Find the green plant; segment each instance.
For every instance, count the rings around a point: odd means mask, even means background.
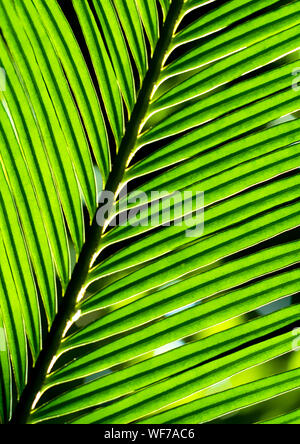
[[[284,303],[299,291],[299,244],[297,227],[299,219],[299,118],[300,100],[296,80],[299,58],[300,2],[271,0],[220,1],[190,0],[73,0],[73,6],[82,32],[81,49],[57,0],[0,0],[0,64],[6,72],[6,89],[1,92],[0,117],[0,336],[0,417],[2,423],[37,423],[54,421],[64,423],[165,423],[208,422],[233,412],[300,388],[299,367],[234,384],[232,377],[292,351],[296,338],[292,329],[300,318],[299,305]],[[97,222],[98,167],[106,190],[114,193],[116,201],[124,185],[148,194],[154,189],[170,195],[175,191],[205,191],[205,232],[196,238],[186,237],[186,227],[158,223],[152,227],[129,223],[103,228]],[[283,305],[262,316],[258,310],[283,299]],[[131,203],[142,221],[150,210]],[[116,213],[115,201],[105,207],[111,219]],[[291,412],[282,422],[294,422],[300,414]],[[178,218],[175,209],[170,218]]]

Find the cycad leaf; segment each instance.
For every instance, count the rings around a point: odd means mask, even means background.
[[[79,424],[162,423],[206,423],[300,389],[298,364],[275,367],[282,356],[288,363],[296,342],[293,328],[299,320],[300,243],[299,239],[300,194],[299,155],[300,103],[297,79],[299,59],[299,1],[261,0],[229,1],[183,0],[71,0],[69,10],[58,0],[0,0],[0,61],[8,79],[0,94],[0,422],[43,424],[50,422]],[[299,423],[298,404],[289,411],[257,418],[256,423]]]

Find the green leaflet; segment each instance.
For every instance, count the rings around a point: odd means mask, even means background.
[[[152,51],[153,52],[156,46],[159,36],[159,24],[157,6],[155,0],[137,0],[137,4],[139,12],[149,40],[151,45]]]
[[[300,419],[300,413],[298,409],[297,411],[295,411],[286,415],[282,415],[282,416],[265,422],[262,424],[269,425],[273,424],[276,425],[283,424],[288,425],[286,424],[293,425],[299,425]]]
[[[197,39],[223,29],[240,20],[245,17],[249,16],[259,10],[263,10],[265,8],[274,4],[278,3],[278,0],[263,0],[258,3],[256,0],[247,0],[242,4],[237,0],[232,0],[214,9],[208,14],[204,15],[176,35],[173,41],[175,45],[179,45],[195,39]],[[192,2],[187,1],[189,7]]]
[[[41,20],[50,37],[64,69],[66,73],[80,110],[97,163],[101,172],[106,180],[110,167],[110,157],[107,138],[106,131],[100,107],[86,64],[70,27],[55,0],[52,0],[46,3],[38,1],[33,1],[38,12]]]
[[[186,188],[196,180],[199,182],[206,180],[213,176],[221,173],[233,167],[238,168],[240,163],[243,163],[267,154],[294,143],[298,142],[298,130],[300,123],[298,119],[279,125],[277,125],[262,131],[257,134],[246,137],[207,151],[205,149],[211,147],[210,141],[211,137],[208,136],[206,144],[204,144],[203,149],[199,149],[199,156],[190,159],[177,166],[159,177],[151,180],[144,186],[140,190],[146,192],[150,189],[173,190]],[[138,174],[139,164],[128,171],[128,178],[133,178]],[[212,140],[216,140],[214,135]]]
[[[98,17],[106,37],[106,41],[120,87],[129,112],[131,114],[135,101],[135,88],[132,68],[128,52],[126,48],[126,43],[113,5],[112,0],[108,0],[105,2],[98,0],[93,0],[94,6]]]
[[[8,117],[2,106],[0,106],[0,152],[2,160],[2,168],[4,165],[6,174],[9,176],[10,184],[14,198],[17,203],[20,218],[30,253],[39,286],[44,303],[49,323],[54,319],[57,310],[56,289],[53,262],[46,232],[40,216],[40,212],[38,205],[26,165],[23,158],[19,155],[13,156],[13,153],[19,153],[19,146]]]
[[[25,86],[30,96],[33,106],[34,111],[38,116],[38,122],[47,147],[47,154],[52,167],[55,173],[55,177],[61,200],[72,235],[75,244],[78,250],[81,248],[84,236],[83,231],[82,211],[79,191],[75,175],[68,152],[64,148],[65,140],[62,132],[52,103],[44,83],[41,72],[36,62],[35,57],[31,49],[30,43],[20,25],[18,36],[15,32],[11,18],[13,13],[8,4],[5,8],[1,6],[3,10],[5,20],[4,35],[10,41],[11,45],[10,50],[15,58],[21,75],[25,82]]]
[[[105,321],[102,319],[93,323],[88,327],[75,334],[70,336],[64,343],[65,348],[75,347],[83,344],[103,339],[112,336],[121,332],[119,324],[122,319],[122,329],[130,330],[153,320],[158,319],[181,308],[178,300],[182,303],[181,294],[179,292],[177,301],[172,301],[167,298],[165,302],[163,299],[160,305],[157,302],[156,295],[152,297],[152,304],[149,297],[137,301],[109,315]],[[227,319],[234,318],[233,312],[228,318],[216,317],[210,324],[210,311],[206,311],[211,304],[207,303],[204,309],[205,318],[203,314],[203,307],[201,306],[182,313],[176,317],[177,327],[182,326],[188,326],[189,332],[183,334],[194,334],[193,327],[197,332],[197,328],[202,329],[217,325]],[[185,293],[187,305],[192,304],[209,296],[205,291],[205,284],[196,290],[193,295]],[[261,305],[268,304],[280,297],[280,292],[273,291],[272,299],[261,300]],[[172,333],[177,334],[172,321],[164,322],[166,330],[169,324],[172,324]],[[236,315],[243,313],[242,302],[240,300],[240,305],[236,310]],[[222,316],[225,316],[226,310],[226,304],[222,299],[219,304],[223,304]],[[297,293],[297,286],[293,285],[290,294]],[[283,296],[287,295],[284,285],[281,290]],[[264,297],[267,297],[268,292],[263,285],[265,292]],[[257,308],[252,305],[247,311]],[[190,315],[194,321],[188,322]],[[271,281],[267,283],[271,286]],[[244,292],[248,296],[249,292]],[[233,295],[237,298],[237,293]],[[255,292],[254,288],[250,289]],[[213,309],[211,313],[215,313]],[[218,307],[221,309],[222,305]]]
[[[27,381],[27,353],[26,340],[20,305],[18,299],[16,288],[14,284],[13,278],[11,273],[7,255],[4,247],[2,238],[0,238],[1,267],[0,268],[0,291],[1,297],[0,302],[0,306],[3,317],[3,323],[7,340],[7,344],[9,351],[13,369],[18,392],[19,396],[21,394]],[[6,374],[6,384],[8,378]],[[3,331],[2,333],[2,341],[3,339]]]
[[[13,199],[10,188],[5,179],[4,172],[1,165],[0,170],[0,209],[1,233],[3,240],[3,246],[6,250],[9,258],[16,289],[20,304],[20,309],[24,318],[24,324],[34,359],[36,360],[41,349],[41,333],[40,316],[38,298],[29,256],[26,249],[26,245],[20,225],[19,218]]]
[[[257,177],[257,169],[259,172],[262,180],[268,180],[277,175],[296,167],[299,161],[299,157],[293,145],[289,149],[282,151],[287,154],[287,158],[285,162],[277,161],[276,156],[282,158],[282,152],[280,151],[270,155],[270,157],[271,165],[267,166],[265,159],[259,159],[254,161],[253,164],[255,170],[255,174],[249,174],[249,165],[242,165],[239,169],[239,173],[236,180],[226,182],[226,178],[230,175],[231,171],[224,175],[223,180],[221,184],[217,182],[211,193],[210,192],[210,187],[203,186],[202,189],[208,191],[206,201],[207,204],[221,200],[238,192],[241,191],[241,178],[243,178],[243,185],[242,189],[249,187],[256,183]],[[185,268],[181,267],[178,276],[192,270],[192,261],[185,262]],[[98,274],[92,272],[90,281],[99,278]],[[187,259],[182,252],[177,253],[177,257],[181,257],[183,261]],[[157,264],[154,264],[149,266],[152,271],[156,269]],[[145,270],[139,272],[143,281],[145,276],[142,276]],[[259,166],[261,162],[264,162],[265,168]],[[165,263],[170,262],[170,258],[164,259]],[[198,188],[194,187],[194,191],[200,190],[198,185]],[[214,176],[210,182],[210,183],[215,182]],[[210,193],[214,196],[210,200]],[[151,273],[151,280],[155,276]],[[199,246],[202,245],[201,242],[197,242]],[[153,280],[151,286],[153,287],[154,282]],[[233,202],[233,210],[234,208],[234,200]],[[196,247],[192,246],[192,250]],[[171,268],[167,265],[167,269]],[[172,270],[176,273],[176,269]],[[247,199],[247,194],[244,198]],[[125,284],[126,281],[122,282]],[[245,170],[247,171],[245,175]]]
[[[30,38],[37,59],[58,116],[69,150],[70,156],[84,196],[86,204],[92,216],[95,210],[96,191],[95,187],[94,174],[89,149],[75,104],[72,97],[62,69],[52,44],[39,20],[38,15],[31,2],[16,1],[16,9],[20,16],[25,30]]]
[[[135,0],[128,0],[125,2],[121,0],[112,0],[114,4],[125,34],[127,40],[139,72],[140,78],[142,80],[146,74],[147,66],[147,62],[146,49],[142,27],[141,21]]]
[[[247,352],[236,353],[229,357],[220,359],[220,367],[216,373],[214,363],[207,364],[194,370],[191,370],[170,380],[161,382],[154,386],[150,387],[135,394],[122,401],[116,402],[114,406],[105,407],[77,420],[77,423],[87,422],[92,423],[120,423],[135,422],[144,415],[156,412],[162,406],[182,397],[188,393],[192,394],[194,390],[200,391],[238,372],[245,369],[245,365],[256,365],[277,355],[276,353],[289,352],[291,344],[291,333],[284,339],[282,338],[262,344],[258,347],[249,347],[248,351],[249,355],[247,360]],[[229,334],[234,335],[234,328],[228,332],[224,339],[226,341]],[[146,420],[152,424],[151,417]],[[134,410],[133,404],[139,408]],[[270,345],[272,350],[267,351]],[[251,323],[249,323],[249,331],[251,328]],[[280,341],[283,339],[284,344]],[[278,349],[275,344],[277,342]]]
[[[193,131],[151,155],[144,160],[134,166],[132,170],[137,175],[143,175],[187,160],[205,150],[229,141],[246,132],[267,124],[274,120],[298,110],[299,106],[299,98],[293,90],[288,90],[257,103],[254,103],[233,113],[216,120],[208,123]]]
[[[197,8],[202,6],[206,4],[208,0],[187,0],[185,3],[183,10],[187,11],[193,8]],[[212,3],[216,0],[211,0],[211,4]],[[166,2],[166,3],[170,1],[168,0],[164,1]]]
[[[298,174],[290,178],[267,185],[264,187],[236,197],[232,200],[220,202],[218,206],[206,208],[205,219],[205,236],[208,236],[220,230],[228,229],[230,225],[238,223],[257,214],[262,210],[266,210],[285,203],[298,196],[298,190],[300,178]],[[186,232],[186,227],[181,227],[171,226],[166,230],[153,234],[153,233],[122,250],[92,270],[90,274],[91,279],[101,275],[102,277],[146,262],[174,250],[187,243]],[[122,231],[117,229],[106,239],[112,242],[117,242],[122,239]],[[130,235],[141,234],[143,227],[133,228],[128,227],[124,234]]]
[[[237,109],[251,104],[275,94],[290,88],[291,80],[291,73],[296,63],[294,62],[283,67],[241,83],[236,86],[231,87],[206,99],[204,98],[195,104],[186,104],[183,110],[176,111],[168,118],[156,124],[155,128],[151,129],[143,134],[138,142],[142,145],[176,134],[203,124],[208,121],[212,121]]]
[[[261,15],[259,17],[249,21],[212,39],[208,42],[192,50],[182,57],[169,65],[164,69],[162,77],[164,79],[169,76],[173,76],[196,68],[202,66],[239,51],[269,37],[299,24],[299,9],[300,7],[298,2],[295,2]]]
[[[216,185],[225,184],[223,183],[224,173],[216,177],[216,175],[225,169],[235,167],[238,163],[252,159],[281,147],[282,145],[295,143],[298,139],[298,134],[299,120],[295,120],[282,125],[277,126],[244,139],[220,148],[217,152],[218,161],[216,158],[216,151],[213,150],[189,161],[176,168],[149,182],[147,186],[142,188],[141,191],[148,192],[151,190],[160,190],[162,195],[166,195],[173,190],[178,189],[188,189],[189,184],[192,183],[194,178],[201,177],[203,180],[199,182],[197,189],[206,190],[205,202],[207,206],[215,200]],[[125,226],[127,227],[118,227],[111,231],[106,237],[106,242],[116,242],[128,237],[136,235],[146,230],[144,226],[136,227]],[[240,167],[236,167],[231,173],[230,179],[234,177],[240,178]],[[235,187],[231,191],[235,192],[242,189],[238,182]],[[223,190],[222,195],[226,197],[226,186]],[[208,194],[211,185],[213,189],[210,191],[211,199]],[[248,173],[250,164],[248,161],[247,168]],[[175,230],[172,228],[168,228],[168,232]],[[236,171],[236,177],[232,172]],[[207,221],[207,212],[205,219]]]
[[[2,42],[0,42],[1,51],[1,62],[6,69],[8,80],[7,79],[8,87],[4,95],[6,105],[9,112],[13,115],[15,129],[22,143],[22,147],[16,152],[21,152],[22,148],[26,161],[29,166],[32,180],[43,217],[51,246],[58,273],[65,288],[69,277],[69,256],[66,232],[59,198],[52,173],[39,131],[39,126],[26,99],[26,91],[23,89],[16,72]],[[36,140],[40,142],[34,150]],[[34,293],[31,289],[28,294]],[[52,214],[56,215],[55,219]]]
[[[299,388],[299,378],[300,370],[297,369],[292,371],[284,373],[236,388],[228,392],[221,393],[208,398],[177,409],[171,413],[172,416],[171,423],[178,423],[185,424],[201,422],[207,422],[217,418],[228,412],[232,412],[280,395]],[[154,423],[167,422],[170,416],[170,412],[162,415],[154,416],[147,423],[156,422]],[[190,412],[192,408],[194,413]]]
[[[102,95],[113,131],[118,145],[123,135],[124,129],[122,102],[120,92],[115,74],[99,30],[98,30],[87,1],[79,3],[75,1],[73,3],[82,24],[82,29],[83,29],[93,62],[94,68],[96,72]]]
[[[94,405],[102,403],[113,398],[121,388],[121,394],[130,394],[131,390],[141,389],[151,383],[157,382],[164,377],[171,376],[176,368],[181,370],[201,361],[210,354],[210,349],[203,350],[201,342],[197,342],[177,349],[176,353],[171,351],[162,356],[158,356],[123,371],[121,381],[117,374],[107,376],[102,379],[90,383],[83,388],[73,390],[37,410],[33,417],[33,422],[36,416],[39,420],[50,418],[52,414],[66,414],[81,410],[89,405]],[[251,366],[254,366],[271,359],[290,350],[292,335],[289,333],[280,337],[252,347],[221,360],[218,371],[211,372],[215,364],[204,365],[201,369],[191,370],[176,378],[176,385],[174,380],[165,381],[143,390],[138,394],[130,396],[125,402],[117,403],[115,408],[102,409],[103,413],[98,411],[95,416],[98,421],[110,414],[115,413],[111,418],[114,423],[119,420],[124,421],[124,412],[116,410],[127,406],[132,411],[135,404],[140,407],[130,414],[130,418],[141,417],[146,410],[151,411],[151,405],[159,401],[158,395],[167,392],[169,401],[180,397],[180,392],[186,394],[186,383],[189,382],[189,391],[198,390],[211,386],[220,381]],[[258,321],[254,321],[248,325],[249,338],[257,335]],[[225,338],[231,336],[232,345],[238,341],[237,328],[225,333]],[[203,341],[207,347],[209,342],[215,344],[215,336]],[[265,320],[267,325],[275,316],[271,316]],[[88,405],[83,401],[82,396],[88,397]],[[118,382],[118,389],[113,388]],[[177,387],[174,394],[174,384]]]
[[[201,293],[197,295],[197,290],[201,291],[203,285],[212,285],[212,294],[240,285],[256,277],[297,262],[299,258],[299,243],[293,243],[258,253],[249,257],[230,262],[202,274],[200,281],[198,275],[179,281],[174,285],[164,287],[160,291],[147,296],[144,303],[151,298],[151,304],[160,304],[161,309],[165,303],[165,313],[201,300]],[[81,358],[53,374],[49,379],[52,384],[81,377],[104,370],[117,364],[158,348],[165,344],[181,338],[194,332],[193,327],[191,332],[188,325],[183,324],[182,330],[176,328],[178,319],[171,317],[150,326],[105,346],[87,356]],[[122,292],[118,295],[112,295],[102,299],[103,305],[122,300]],[[165,325],[170,323],[169,328],[173,330],[173,337]],[[241,271],[237,274],[233,272],[237,267]],[[107,354],[107,360],[103,359]],[[129,346],[135,344],[134,348]],[[131,302],[135,302],[134,297]]]
[[[174,191],[173,184],[178,185],[179,190],[186,191],[188,190],[197,193],[204,190],[206,199],[206,205],[215,204],[220,201],[259,183],[269,180],[291,169],[297,168],[298,163],[297,144],[267,154],[265,156],[252,159],[244,164],[240,164],[236,166],[231,170],[227,170],[216,175],[190,185],[188,189],[189,184],[188,180],[184,181],[185,175],[178,180],[174,179],[173,181],[168,182],[166,188],[160,191],[162,196],[170,196]],[[286,158],[282,159],[283,152],[287,154]],[[146,194],[148,190],[146,188],[143,190]],[[145,211],[141,213],[144,215]]]
[[[150,110],[154,112],[167,107],[192,99],[231,81],[246,73],[258,68],[275,60],[283,55],[292,51],[297,47],[296,38],[299,32],[299,24],[297,26],[263,40],[253,45],[216,62],[198,73],[185,80],[180,82],[179,85],[167,90],[158,98],[154,95]]]
[[[218,244],[218,238],[225,242],[229,234],[224,232],[225,228],[229,229],[231,224],[235,224],[247,219],[262,210],[271,209],[278,204],[281,204],[298,196],[297,187],[289,188],[283,191],[282,187],[284,183],[288,185],[289,181],[283,183],[279,182],[276,186],[270,185],[264,189],[237,197],[231,201],[221,202],[218,206],[206,209],[205,228],[204,234],[206,238],[201,240],[197,243],[200,248],[213,243]],[[132,266],[142,264],[157,257],[162,257],[164,252],[167,253],[181,246],[191,246],[193,250],[195,242],[186,237],[187,225],[179,228],[175,227],[168,228],[168,235],[165,231],[165,237],[162,232],[157,233],[137,242],[130,248],[123,250],[119,253],[91,271],[90,276],[91,281],[109,274],[129,268]],[[147,252],[144,248],[151,245],[151,250]],[[278,193],[272,194],[272,189],[278,189]],[[209,238],[216,231],[215,239]],[[232,231],[237,236],[238,228]],[[297,176],[296,184],[300,178]],[[218,234],[218,230],[224,230]]]
[[[12,378],[10,365],[9,350],[8,350],[6,334],[4,328],[3,317],[2,310],[0,310],[0,372],[0,392],[2,401],[0,404],[0,424],[6,422],[10,419],[11,411],[11,403],[12,395],[11,397],[12,387]]]
[[[166,18],[170,5],[170,0],[159,0],[163,13],[164,19]]]

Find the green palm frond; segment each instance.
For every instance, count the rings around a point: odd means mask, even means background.
[[[69,0],[0,0],[0,64],[1,68],[0,117],[0,423],[70,423],[74,424],[139,423],[208,423],[300,389],[299,342],[294,329],[300,320],[299,299],[300,136],[299,53],[300,7],[299,0]],[[175,192],[204,195],[204,200],[184,209],[192,236],[187,235],[187,226],[180,224],[182,214],[176,205],[165,215],[162,200],[173,201]],[[299,402],[286,412],[275,411],[272,417],[257,418],[258,423],[299,423]],[[290,366],[260,374],[260,369],[283,356],[296,357]],[[115,200],[106,202],[105,192],[112,192]],[[124,190],[129,190],[134,197],[128,204]],[[102,227],[98,218],[105,212],[107,221]]]

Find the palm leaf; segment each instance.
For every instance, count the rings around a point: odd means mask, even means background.
[[[298,364],[261,375],[258,371],[269,363],[291,355],[296,340],[293,328],[300,319],[298,302],[300,249],[299,236],[300,194],[299,159],[300,100],[293,75],[299,63],[300,1],[256,0],[239,1],[159,0],[77,0],[69,3],[78,29],[76,34],[57,0],[0,0],[0,64],[6,72],[6,85],[0,93],[0,394],[0,422],[5,423],[207,423],[300,389]],[[187,236],[187,227],[178,223],[182,214],[176,205],[165,215],[160,198],[174,199],[174,192],[204,193],[205,203],[193,200],[185,212],[195,237]],[[290,411],[256,420],[265,423],[299,423],[299,405],[293,405]],[[128,204],[123,192],[127,187],[136,194]],[[104,191],[113,192],[114,200],[105,206]],[[100,227],[99,216],[106,209],[106,225]],[[196,209],[205,228],[199,233],[199,220],[193,217]],[[149,225],[155,207],[156,216]]]

